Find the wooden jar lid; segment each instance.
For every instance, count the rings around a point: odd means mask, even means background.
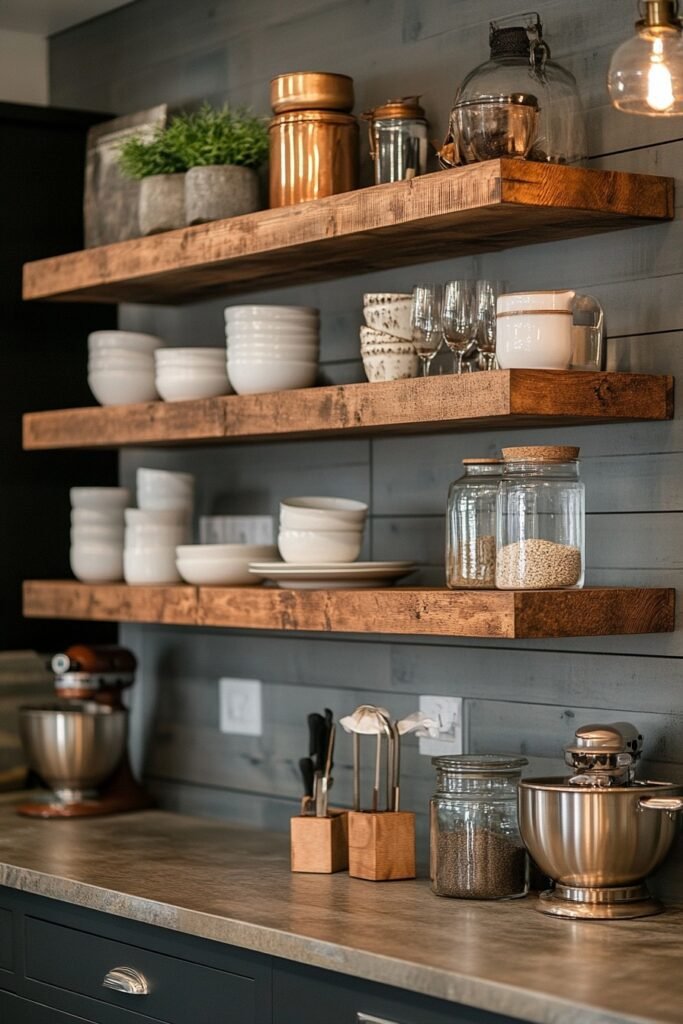
[[[500,464],[503,460],[496,458],[483,457],[481,458],[466,458],[461,461],[463,465],[481,464],[488,465]]]
[[[552,462],[566,462],[578,460],[580,448],[573,446],[563,445],[565,446],[526,446],[503,448],[502,453],[504,462],[521,461]]]

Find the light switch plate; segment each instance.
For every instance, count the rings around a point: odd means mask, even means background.
[[[262,722],[262,683],[257,680],[225,677],[219,680],[219,728],[222,733],[251,736],[261,736],[263,731]]]
[[[424,738],[419,738],[419,750],[421,754],[433,756],[463,754],[464,747],[463,698],[424,695],[419,697],[419,710],[440,723],[440,735],[438,739]]]

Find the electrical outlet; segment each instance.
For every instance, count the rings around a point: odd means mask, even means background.
[[[262,726],[262,683],[257,680],[234,678],[220,678],[219,683],[219,727],[221,732],[232,734],[251,736],[261,736],[263,731]]]
[[[424,738],[419,738],[419,750],[421,754],[434,756],[462,754],[464,745],[463,698],[424,695],[419,697],[419,710],[438,722],[440,726],[440,734],[438,739]]]

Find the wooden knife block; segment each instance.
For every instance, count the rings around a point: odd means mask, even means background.
[[[415,815],[411,812],[359,812],[353,811],[348,813],[349,849],[349,874],[353,877],[375,881],[409,879],[416,877],[415,852]]]
[[[332,873],[344,870],[348,867],[348,813],[344,811],[330,810],[329,817],[299,816],[293,817],[290,822],[291,872]]]

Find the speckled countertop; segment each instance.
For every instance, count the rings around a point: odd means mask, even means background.
[[[0,884],[99,911],[182,932],[542,1024],[682,1023],[683,1019],[683,909],[671,909],[663,915],[638,922],[570,922],[545,917],[534,912],[532,899],[493,903],[448,900],[432,897],[426,881],[374,883],[350,879],[344,873],[331,876],[292,875],[288,869],[288,837],[157,811],[88,820],[42,822],[17,817],[12,798],[0,798]]]

